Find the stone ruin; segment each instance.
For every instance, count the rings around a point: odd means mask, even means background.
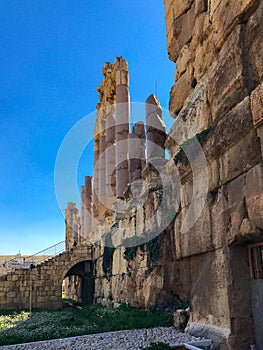
[[[189,332],[198,335],[205,335],[213,339],[216,349],[248,349],[251,344],[256,344],[258,349],[262,349],[263,241],[263,71],[263,0],[230,1],[226,0],[164,0],[168,56],[176,64],[175,83],[171,89],[169,106],[170,114],[176,120],[167,136],[161,116],[160,104],[155,96],[151,95],[147,100],[146,117],[146,129],[142,122],[129,129],[129,102],[127,61],[118,57],[113,64],[106,63],[103,68],[104,78],[99,88],[100,102],[97,107],[98,114],[95,131],[93,190],[91,180],[82,189],[83,202],[82,214],[87,209],[89,220],[81,214],[81,236],[94,242],[95,301],[107,305],[127,302],[133,306],[146,307],[167,302],[176,303],[177,298],[188,300],[190,308]],[[149,161],[156,156],[162,160],[160,168]],[[142,237],[146,232],[149,241],[132,241],[133,237]],[[165,161],[164,148],[169,149],[170,159]],[[134,139],[139,140],[134,148],[128,146]],[[190,224],[191,219],[197,212],[201,214]],[[200,164],[201,152],[206,162]],[[131,184],[138,181],[133,193]],[[149,235],[155,231],[160,231],[158,235]]]

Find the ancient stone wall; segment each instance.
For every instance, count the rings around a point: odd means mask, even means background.
[[[250,282],[248,259],[248,244],[263,240],[263,167],[262,163],[263,123],[262,45],[263,29],[263,0],[242,0],[233,2],[225,0],[165,0],[168,52],[170,59],[176,63],[175,83],[171,90],[169,109],[175,121],[166,140],[166,145],[171,157],[159,173],[148,163],[142,168],[141,177],[144,183],[141,189],[141,203],[131,207],[131,197],[125,196],[127,212],[116,221],[112,220],[104,221],[100,231],[102,241],[109,244],[95,248],[95,300],[104,304],[126,302],[136,306],[149,306],[179,297],[189,301],[191,309],[189,332],[210,336],[221,349],[247,349],[254,341],[253,324],[251,315]],[[139,244],[138,236],[159,231],[159,235]],[[147,128],[148,140],[164,142],[163,134],[151,136],[152,128]],[[171,220],[163,229],[162,225],[171,214]],[[163,201],[163,191],[172,195]],[[165,203],[165,210],[159,210],[161,202]],[[151,160],[149,147],[146,160]],[[155,107],[155,114],[159,116],[159,110]],[[136,243],[132,244],[133,237],[137,237]],[[167,179],[168,174],[173,180]]]
[[[92,261],[92,246],[90,245],[76,247],[44,262],[30,269],[16,269],[12,272],[6,275],[0,276],[0,309],[20,309],[22,308],[29,309],[31,303],[32,308],[62,308],[62,284],[63,280],[71,269],[73,267],[77,264],[84,261]]]
[[[263,47],[261,43],[263,36],[263,1],[252,0],[230,1],[225,0],[211,1],[203,0],[177,1],[165,0],[167,34],[167,46],[170,59],[176,63],[175,82],[170,94],[170,114],[181,119],[182,123],[175,122],[170,132],[167,143],[171,156],[170,167],[175,162],[182,180],[181,193],[181,209],[175,221],[175,242],[177,258],[182,259],[189,268],[190,283],[189,298],[192,310],[190,328],[193,332],[204,331],[224,334],[226,341],[225,348],[246,349],[253,343],[253,332],[249,286],[249,268],[247,262],[247,243],[263,240],[263,207],[262,126],[263,110],[262,105]],[[200,140],[207,164],[208,178],[208,190],[201,216],[186,233],[181,232],[182,223],[193,199],[193,183],[198,174],[193,174],[188,160],[178,150],[178,145],[187,147],[187,141],[195,136]],[[202,199],[195,195],[195,208],[201,205]]]

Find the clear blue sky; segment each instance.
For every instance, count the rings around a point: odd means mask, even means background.
[[[57,152],[64,137],[77,121],[86,115],[94,111],[98,98],[97,88],[103,78],[101,70],[105,61],[113,62],[116,56],[123,56],[129,62],[131,102],[144,102],[148,95],[156,92],[163,106],[167,108],[170,88],[173,83],[174,64],[167,57],[163,0],[102,0],[0,0],[0,126],[1,161],[0,184],[0,255],[17,253],[30,254],[38,251],[64,239],[64,219],[56,200],[54,185],[54,168]],[[81,162],[80,176],[91,175],[93,164]]]

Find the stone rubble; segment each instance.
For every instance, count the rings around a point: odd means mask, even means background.
[[[157,343],[159,342],[168,343],[172,346],[181,345],[187,342],[195,342],[200,340],[200,338],[194,337],[184,333],[179,332],[172,327],[158,327],[152,329],[130,330],[126,330],[114,332],[109,332],[75,337],[43,341],[21,344],[4,346],[0,347],[3,350],[11,349],[12,350],[42,350],[46,349],[51,350],[53,349],[60,350],[64,349],[77,350],[87,349],[92,350],[105,350],[109,349],[128,350],[138,350],[148,346],[152,343]]]

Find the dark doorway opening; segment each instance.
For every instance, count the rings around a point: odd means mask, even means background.
[[[94,296],[94,289],[93,268],[92,261],[83,261],[73,266],[67,273],[64,278],[63,283],[63,293],[66,298],[70,298],[78,303],[83,306],[89,304],[93,304]]]

